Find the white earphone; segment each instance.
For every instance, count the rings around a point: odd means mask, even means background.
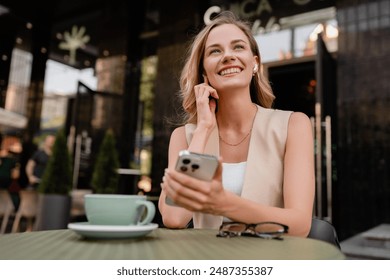
[[[255,74],[258,70],[258,64],[256,63],[253,69],[253,73]]]

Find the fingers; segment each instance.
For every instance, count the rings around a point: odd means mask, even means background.
[[[207,76],[205,75],[203,75],[204,80],[204,84],[209,85]]]
[[[194,87],[195,91],[195,92],[197,95],[197,97],[203,97],[203,96],[208,98],[209,96],[213,94],[213,92],[216,92],[216,90],[207,84],[203,83],[201,84],[199,84]]]
[[[205,105],[205,106],[210,104],[210,98],[213,98],[218,99],[218,95],[215,89],[211,87],[204,84],[200,84],[195,86],[195,95],[198,106]],[[214,104],[212,101],[213,108],[217,107],[216,106],[216,103],[214,99]]]
[[[209,85],[208,77],[205,75],[203,75],[204,81],[204,83],[203,84],[207,86],[212,90],[210,91],[209,92],[209,97],[215,97],[213,98],[217,99],[219,98],[217,92],[214,88]]]
[[[182,194],[187,194],[186,190],[193,190],[196,192],[208,193],[208,187],[207,189],[208,182],[200,180],[183,173],[172,170],[170,170],[166,172],[165,177],[166,177],[168,182],[174,186],[175,190],[180,192]]]
[[[184,174],[174,171],[167,171],[164,176],[165,180],[165,189],[167,194],[172,198],[181,200],[186,199],[196,201],[203,200],[209,195],[210,191],[209,183],[196,179]]]
[[[215,114],[217,111],[217,100],[214,98],[210,96],[209,97],[209,104],[211,111]]]
[[[206,182],[172,170],[166,171],[163,181],[165,194],[174,201],[176,205],[183,207],[191,211],[199,211],[211,214],[214,208],[215,196],[219,196],[218,194],[223,188],[221,184],[222,176],[222,160],[220,157],[220,165],[212,182]]]
[[[197,98],[202,97],[207,97],[211,96],[215,98],[215,99],[219,99],[219,97],[216,90],[211,86],[209,85],[209,81],[207,76],[203,74],[204,82],[195,86],[195,93]]]

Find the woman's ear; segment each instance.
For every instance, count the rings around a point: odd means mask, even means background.
[[[256,74],[258,72],[259,68],[259,60],[258,56],[254,56],[255,62],[253,69],[253,74]]]

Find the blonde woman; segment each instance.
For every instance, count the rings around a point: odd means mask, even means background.
[[[311,227],[312,210],[314,198],[314,181],[313,141],[311,125],[308,117],[303,113],[271,109],[274,97],[269,83],[260,70],[261,60],[259,49],[248,24],[236,18],[233,13],[221,13],[195,37],[181,75],[180,82],[183,108],[187,114],[184,124],[173,131],[169,146],[169,161],[161,185],[162,189],[159,202],[159,209],[162,215],[164,226],[171,228],[184,228],[192,220],[195,228],[219,228],[223,222],[232,221],[248,224],[255,224],[265,222],[277,222],[288,226],[290,235],[306,237]],[[173,170],[180,150],[184,149],[199,153],[213,154],[219,157],[220,161],[216,174],[211,182],[202,181]],[[172,207],[165,202],[167,196],[177,205]]]

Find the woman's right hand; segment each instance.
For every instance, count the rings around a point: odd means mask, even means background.
[[[197,128],[205,128],[210,131],[215,127],[216,123],[216,117],[215,117],[217,102],[216,100],[219,99],[218,93],[214,88],[209,85],[208,81],[207,76],[203,76],[204,78],[204,82],[195,86],[194,88],[196,100],[197,112]]]

